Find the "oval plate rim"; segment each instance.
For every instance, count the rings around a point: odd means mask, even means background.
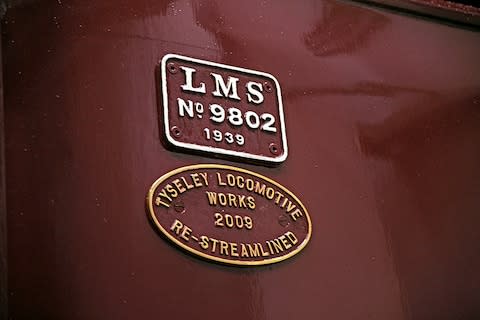
[[[250,266],[274,264],[292,257],[299,253],[309,243],[312,233],[312,224],[309,213],[304,205],[295,194],[281,184],[261,174],[245,169],[228,165],[218,164],[195,164],[177,168],[164,174],[155,181],[150,188],[146,199],[149,215],[155,225],[161,232],[165,236],[176,245],[194,255],[209,260],[225,264],[240,266]],[[183,172],[196,169],[225,169],[252,175],[273,184],[289,194],[301,207],[307,220],[308,226],[308,230],[305,238],[298,247],[287,254],[278,257],[255,261],[244,261],[225,259],[210,255],[194,249],[178,240],[166,231],[164,227],[160,223],[156,217],[153,206],[153,195],[157,187],[168,178]]]

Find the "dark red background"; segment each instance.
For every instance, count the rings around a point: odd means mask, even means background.
[[[345,1],[238,1],[65,0],[59,1],[23,1],[8,9],[2,25],[2,45],[5,106],[6,198],[8,217],[8,311],[11,319],[369,319],[478,319],[480,314],[480,86],[480,32],[460,26]],[[308,246],[299,255],[283,263],[260,268],[240,268],[221,266],[190,257],[159,237],[150,224],[145,209],[145,194],[155,179],[176,167],[205,162],[234,163],[167,151],[160,142],[158,110],[161,106],[154,71],[163,55],[171,52],[273,73],[282,85],[290,153],[285,163],[275,168],[236,164],[277,180],[302,199],[312,217],[314,234]]]

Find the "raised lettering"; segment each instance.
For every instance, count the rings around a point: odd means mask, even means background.
[[[180,194],[181,194],[186,191],[185,187],[181,184],[179,179],[176,179],[171,182],[176,186],[176,187]]]
[[[227,256],[229,255],[228,250],[228,243],[224,241],[220,240],[220,254],[226,255]]]
[[[206,191],[207,196],[209,204],[212,206],[215,205],[217,205],[217,194],[216,192],[212,192]]]
[[[232,243],[230,242],[231,256],[233,256],[238,257],[239,255],[237,251],[237,245],[236,243]]]
[[[175,232],[178,235],[180,232],[183,226],[183,223],[176,219],[173,223],[170,229],[170,230]]]
[[[181,98],[177,98],[177,101],[179,116],[184,117],[185,115],[185,110],[190,118],[194,118],[193,102],[191,100],[187,100],[187,102]],[[188,101],[188,105],[187,103]]]
[[[217,172],[216,174],[217,176],[218,185],[221,186],[225,186],[227,185],[224,181],[223,183],[221,177],[220,173]]]
[[[205,83],[202,82],[196,87],[193,86],[193,78],[196,71],[194,68],[192,68],[181,66],[180,68],[184,71],[185,75],[185,84],[181,86],[182,90],[184,91],[188,91],[200,93],[206,93]]]
[[[304,215],[303,214],[300,209],[297,208],[295,211],[290,214],[291,218],[295,221],[300,217]]]
[[[264,184],[259,184],[261,183],[257,181],[255,185],[255,193],[256,193],[260,195],[264,196],[266,188],[266,185]]]
[[[183,177],[181,177],[181,179],[185,185],[188,191],[189,190],[194,188],[194,185],[188,184],[185,178]]]
[[[205,186],[208,186],[208,177],[207,173],[201,173],[200,171],[199,175],[203,178]]]
[[[298,241],[298,240],[294,233],[293,233],[289,231],[285,233],[285,237],[286,235],[294,246]]]
[[[247,101],[250,103],[256,104],[260,104],[264,101],[264,97],[262,92],[263,88],[261,84],[256,82],[249,81],[246,85],[247,93]]]
[[[191,235],[192,229],[188,228],[190,227],[184,226],[183,230],[180,236],[182,238],[187,241],[189,241],[189,236]]]
[[[251,244],[247,244],[248,248],[249,248],[250,256],[253,257],[258,257],[260,256],[260,252],[258,246],[256,245],[254,245],[253,248]]]
[[[199,242],[200,246],[205,250],[207,250],[209,245],[208,242],[208,237],[204,236],[201,236],[200,238],[201,242]]]
[[[195,187],[198,187],[196,188],[203,186],[197,173],[192,173],[194,174],[190,174],[192,180]]]
[[[177,189],[176,191],[170,184],[167,184],[165,188],[170,194],[170,195],[172,198],[176,198],[178,195]]]
[[[241,257],[249,257],[249,256],[246,245],[242,243],[240,243],[241,251]]]
[[[210,73],[213,78],[214,78],[215,82],[215,91],[212,92],[212,95],[218,97],[224,97],[236,100],[240,100],[240,96],[239,98],[237,91],[237,86],[239,79],[234,77],[229,76],[227,79],[227,83],[226,85],[223,78],[221,75],[214,73]]]
[[[282,243],[285,248],[285,249],[289,249],[292,245],[288,242],[286,237],[287,236],[283,235],[278,238]]]

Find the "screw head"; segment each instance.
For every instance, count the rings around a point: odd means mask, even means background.
[[[273,89],[270,83],[269,82],[265,82],[264,81],[263,86],[266,92],[270,93],[274,90]]]
[[[181,130],[176,126],[172,126],[170,130],[172,134],[176,137],[180,137],[182,134]]]
[[[179,201],[174,204],[174,210],[179,213],[185,213],[186,210],[184,205],[183,202]]]
[[[287,227],[290,223],[288,219],[285,215],[280,215],[278,219],[278,223],[283,227]]]
[[[167,68],[170,73],[174,74],[178,72],[178,69],[175,63],[171,62],[167,64]]]
[[[269,147],[269,151],[274,155],[276,155],[280,154],[281,150],[280,147],[278,147],[276,143],[270,143]]]

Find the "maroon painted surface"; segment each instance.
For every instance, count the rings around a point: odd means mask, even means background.
[[[8,230],[9,312],[12,319],[432,319],[477,319],[480,314],[480,165],[480,32],[344,2],[330,1],[86,1],[29,1],[8,10],[3,22],[3,52],[5,96]],[[155,71],[162,56],[170,52],[268,72],[276,76],[282,87],[290,154],[285,163],[276,168],[238,164],[277,180],[302,199],[312,217],[314,234],[308,246],[297,257],[273,266],[249,269],[220,266],[195,259],[160,239],[147,219],[144,201],[147,190],[154,180],[171,169],[189,164],[224,161],[166,151],[160,140],[158,112],[159,100]]]
[[[3,86],[3,76],[0,80],[0,319],[7,319],[8,307],[7,298],[8,294],[7,285],[7,225],[6,200],[5,169],[5,156],[4,152],[5,148],[4,129],[4,123]],[[3,70],[1,64],[0,66],[0,70]],[[0,47],[1,49],[1,42]]]
[[[360,3],[367,3],[386,8],[390,8],[398,12],[404,11],[413,14],[438,19],[442,19],[447,22],[460,24],[466,26],[480,26],[480,3],[476,0],[459,0],[461,1],[451,0],[368,0],[364,1],[357,1]]]

